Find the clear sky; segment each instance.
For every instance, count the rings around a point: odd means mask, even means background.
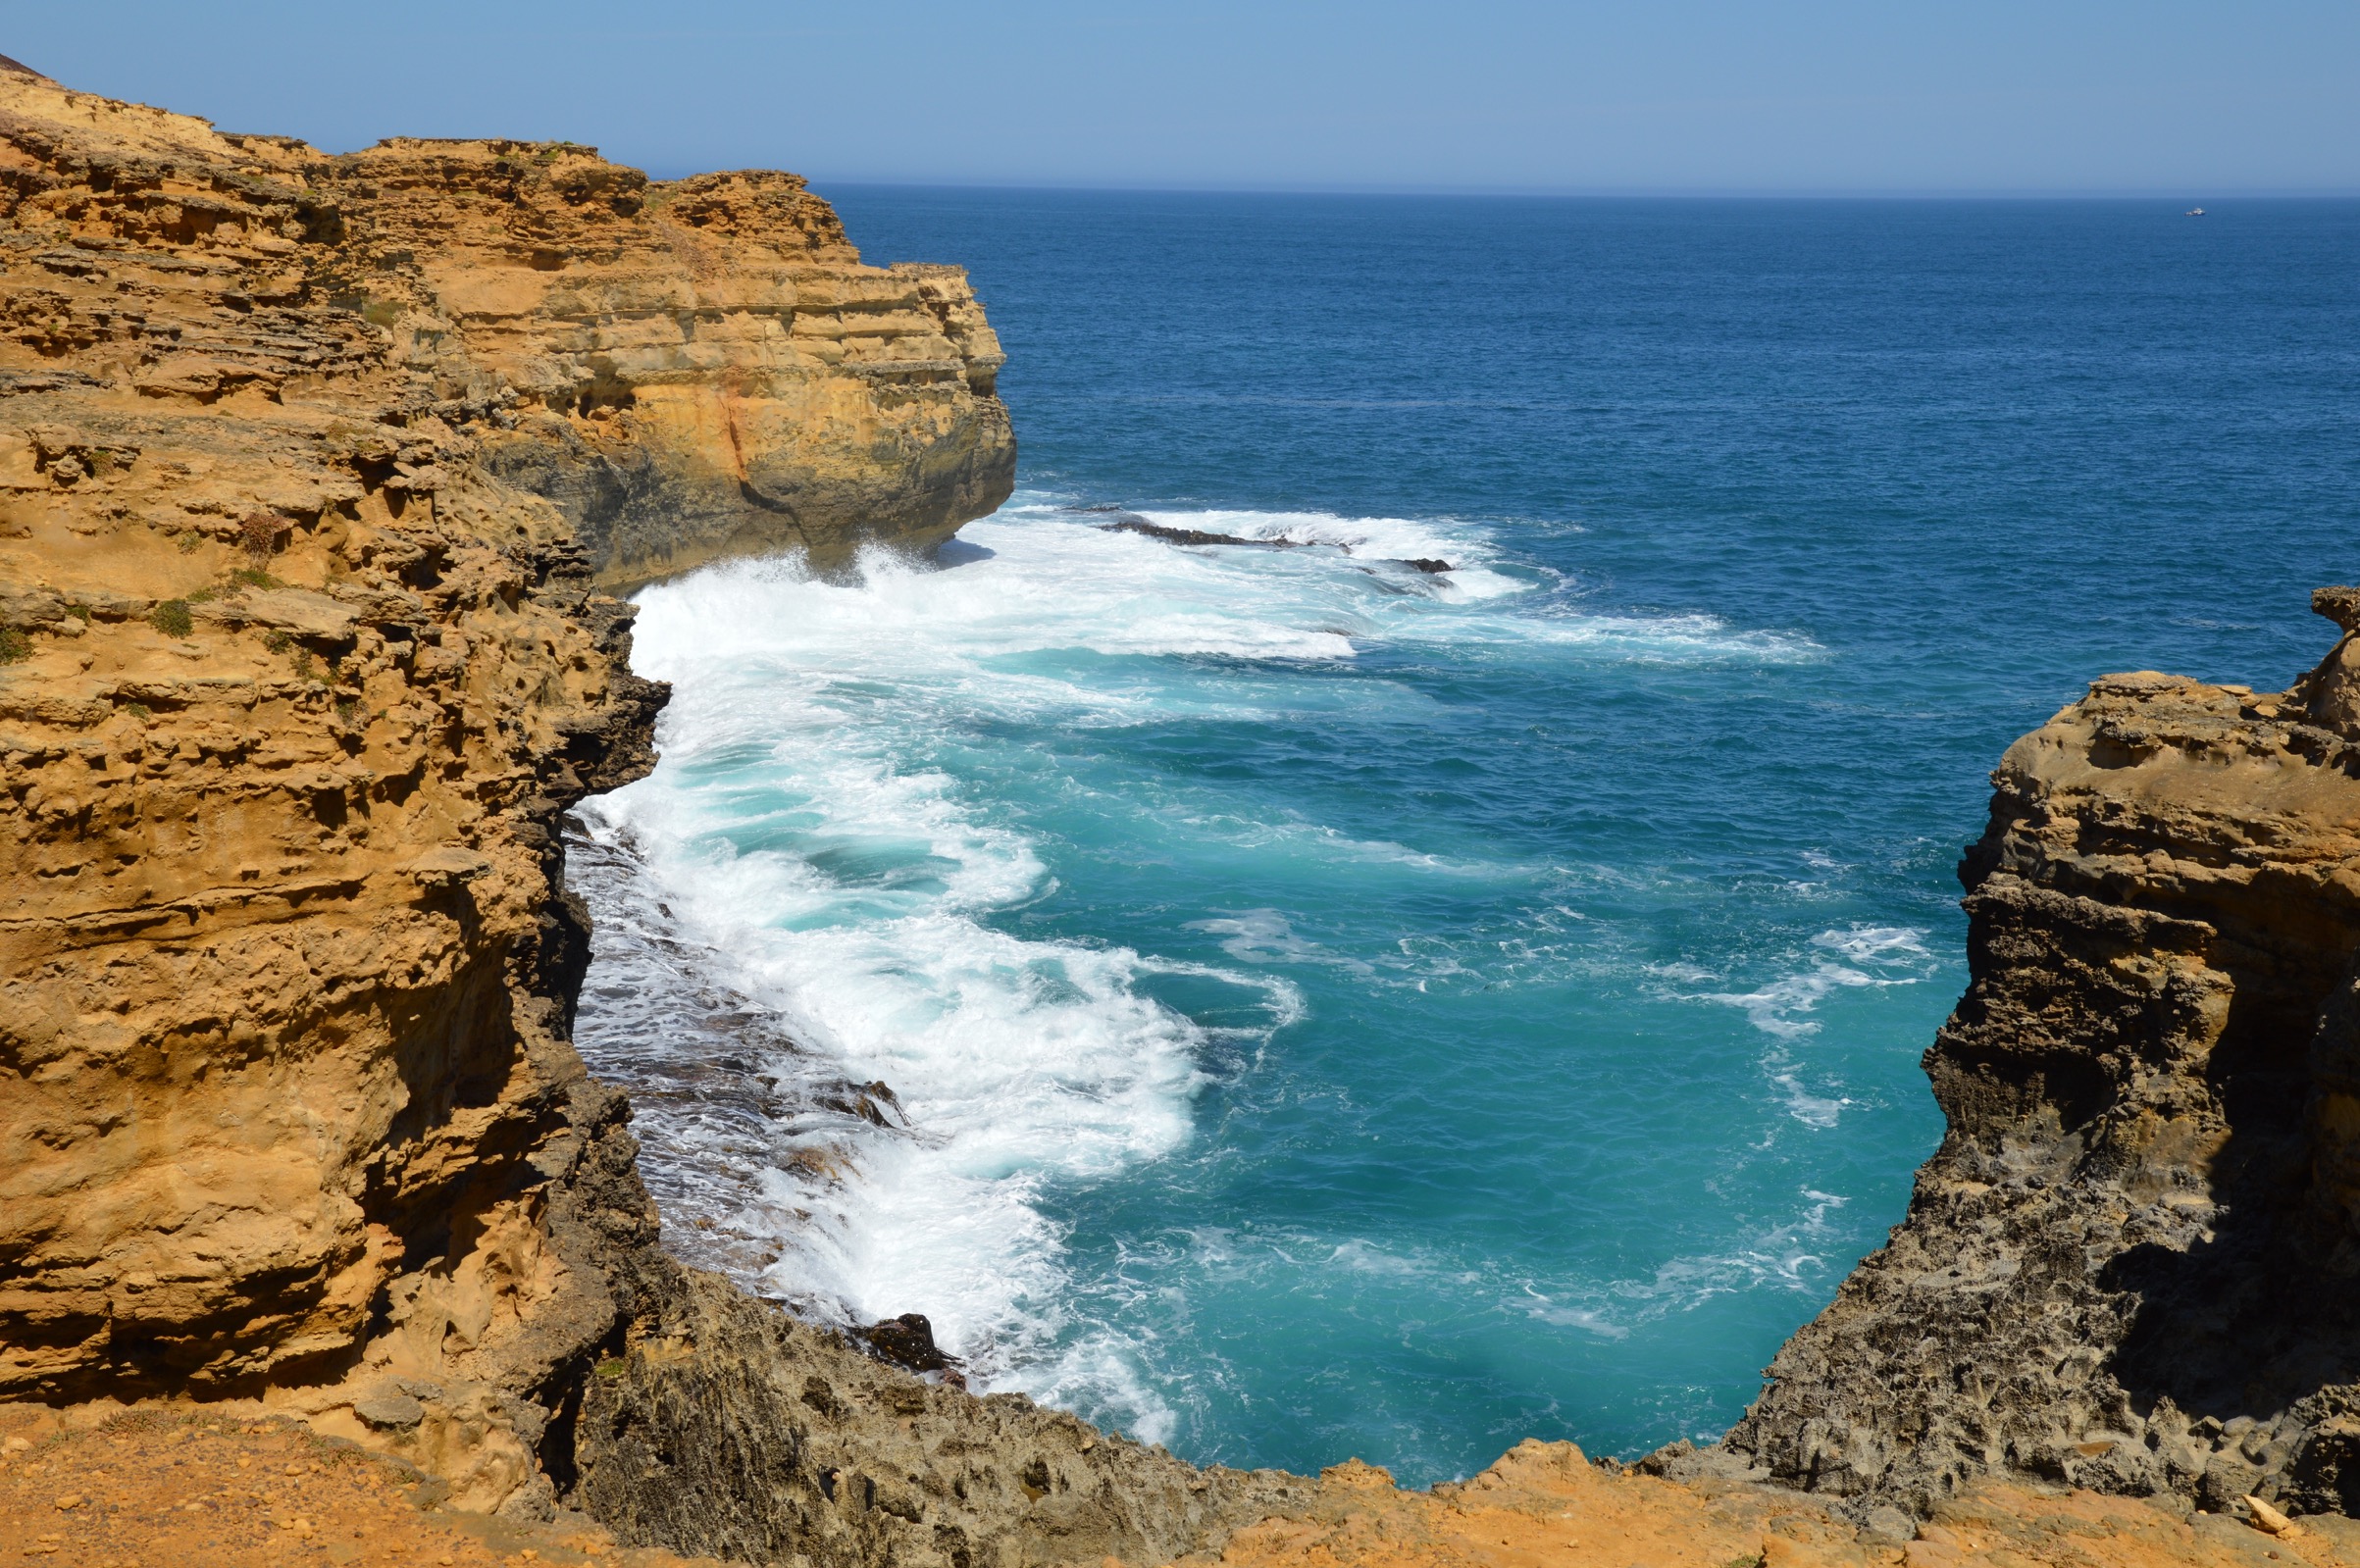
[[[1046,0],[671,0],[473,1],[0,0],[0,49],[72,85],[200,114],[229,128],[293,133],[337,151],[394,133],[571,138],[664,175],[749,164],[793,168],[817,179],[1134,186],[1819,192],[2140,191],[2203,198],[2250,190],[2360,191],[2360,0],[1159,0],[1150,5]]]

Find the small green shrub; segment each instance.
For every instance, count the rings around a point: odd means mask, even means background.
[[[389,328],[399,321],[403,313],[399,305],[390,301],[371,300],[362,307],[361,314],[364,320],[379,327]]]
[[[317,672],[316,664],[310,651],[306,648],[298,647],[294,649],[291,663],[293,671],[298,679],[309,681],[315,679]]]
[[[92,612],[86,604],[73,603],[66,606],[67,613],[74,616],[85,625],[91,624]]]
[[[30,656],[29,639],[22,630],[12,627],[0,629],[0,665],[20,663]]]
[[[202,535],[193,531],[188,531],[179,535],[178,546],[181,553],[192,553],[200,547],[204,541]]]
[[[597,1363],[594,1370],[599,1377],[608,1381],[615,1381],[624,1377],[628,1370],[628,1362],[622,1359],[607,1359]]]
[[[283,586],[282,582],[275,579],[266,571],[258,567],[238,568],[231,574],[232,581],[240,584],[269,589]]]
[[[131,702],[125,705],[123,711],[143,724],[147,722],[151,716],[150,711],[145,705],[137,702]]]
[[[274,653],[285,653],[293,646],[292,639],[284,631],[272,631],[265,635],[264,642],[267,649]]]
[[[189,600],[173,599],[160,602],[151,612],[149,619],[153,627],[165,635],[178,638],[186,637],[191,634],[193,628]]]
[[[219,597],[219,590],[208,584],[186,595],[186,602],[190,604],[200,604],[209,602]]]

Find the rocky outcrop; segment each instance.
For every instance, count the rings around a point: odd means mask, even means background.
[[[1002,352],[956,267],[863,268],[831,209],[791,174],[738,173],[659,184],[565,144],[394,141],[324,165],[315,180],[337,205],[343,231],[329,287],[388,329],[393,351],[436,401],[483,410],[482,468],[559,506],[601,585],[631,582],[732,555],[798,548],[824,567],[876,540],[926,550],[1004,500],[1012,488],[1014,446],[1005,411],[993,393]]]
[[[983,1398],[854,1353],[836,1333],[798,1322],[721,1280],[641,1252],[628,1340],[586,1381],[572,1430],[573,1501],[626,1538],[744,1562],[804,1560],[881,1568],[964,1568],[997,1563],[1167,1562],[1264,1518],[1302,1511],[1318,1493],[1316,1483],[1281,1473],[1198,1468],[1010,1393]]]
[[[1217,1555],[1186,1559],[1212,1568],[1627,1568],[1634,1563],[1694,1568],[2264,1568],[2275,1562],[2326,1567],[2360,1562],[2360,1522],[2180,1515],[2155,1502],[1989,1482],[1943,1506],[1905,1540],[1855,1531],[1820,1499],[1787,1490],[1722,1482],[1683,1485],[1589,1461],[1573,1444],[1525,1442],[1473,1479],[1415,1493],[1395,1490],[1384,1470],[1350,1460],[1324,1472],[1312,1506],[1237,1531]],[[714,1560],[623,1545],[594,1522],[571,1513],[545,1524],[439,1508],[440,1484],[410,1469],[276,1422],[221,1423],[218,1411],[36,1411],[0,1404],[0,1539],[60,1562],[189,1562],[208,1568],[272,1568],[308,1558],[358,1568],[546,1563],[608,1568],[714,1568]],[[835,1496],[858,1498],[866,1490],[844,1479]],[[1000,1554],[989,1545],[968,1555],[989,1562]]]
[[[2305,1512],[2360,1506],[2360,593],[2329,588],[2314,600],[2347,634],[2294,690],[2271,695],[2148,673],[2111,677],[2010,750],[1997,771],[1990,828],[1965,858],[1971,986],[1924,1059],[1949,1131],[1918,1178],[1907,1219],[1773,1362],[1770,1386],[1725,1443],[1785,1483],[1924,1512],[1975,1477],[1998,1471],[2225,1509],[2249,1492]]]
[[[346,158],[86,95],[0,68],[0,1401],[171,1400],[291,1416],[432,1472],[451,1506],[534,1517],[570,1495],[636,1540],[825,1564],[1166,1555],[1206,1543],[1306,1484],[1191,1468],[1013,1399],[982,1399],[891,1366],[663,1256],[620,1095],[590,1081],[568,1039],[588,936],[554,829],[572,803],[643,773],[663,688],[629,673],[631,610],[605,589],[730,551],[800,549],[822,570],[866,543],[919,550],[1006,494],[1012,456],[992,333],[954,268],[863,268],[828,209],[790,176],[746,173],[657,185],[570,145],[393,142]]]
[[[129,456],[150,421],[187,430],[266,425],[303,409],[344,417],[344,448],[311,454],[311,487],[291,478],[251,497],[287,527],[380,490],[391,500],[436,493],[453,463],[552,505],[597,585],[629,584],[731,553],[802,549],[823,569],[869,541],[925,549],[1006,497],[1013,481],[1014,440],[993,387],[1003,355],[958,268],[862,266],[831,209],[792,175],[754,171],[657,183],[570,143],[396,140],[337,158],[283,138],[220,134],[198,120],[77,94],[19,70],[0,73],[0,208],[9,269],[0,282],[0,386],[19,429],[53,423],[89,450]],[[19,479],[71,481],[80,460],[33,441]],[[501,545],[529,529],[504,519]],[[150,527],[181,526],[168,508]]]

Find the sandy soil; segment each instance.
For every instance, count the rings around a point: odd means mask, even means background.
[[[1424,1493],[1394,1492],[1371,1467],[1336,1467],[1324,1479],[1348,1484],[1335,1502],[1306,1521],[1266,1521],[1241,1533],[1215,1560],[1223,1568],[1947,1568],[1968,1563],[1989,1568],[2263,1568],[2360,1563],[2360,1524],[2338,1517],[2296,1521],[2289,1537],[2270,1533],[2241,1517],[2180,1514],[2147,1501],[2007,1486],[1981,1488],[1947,1506],[1904,1542],[1857,1532],[1804,1495],[1730,1482],[1682,1483],[1594,1467],[1570,1445],[1526,1442],[1473,1481]]]
[[[71,1568],[280,1568],[313,1563],[367,1568],[491,1568],[496,1565],[598,1563],[631,1568],[675,1568],[689,1561],[666,1552],[618,1548],[604,1531],[583,1519],[525,1525],[438,1509],[442,1485],[407,1468],[284,1422],[222,1421],[201,1416],[129,1411],[87,1427],[27,1407],[0,1408],[0,1562],[29,1559]]]

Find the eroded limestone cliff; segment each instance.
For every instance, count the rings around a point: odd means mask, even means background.
[[[599,586],[631,583],[735,552],[802,548],[824,569],[868,540],[925,549],[1006,497],[1013,481],[1013,436],[993,385],[1004,356],[958,268],[862,266],[832,210],[792,175],[751,171],[658,183],[571,143],[396,140],[336,158],[282,137],[220,134],[200,121],[72,92],[19,68],[0,71],[0,220],[9,226],[0,358],[19,426],[61,421],[84,456],[31,442],[14,460],[19,489],[77,483],[93,451],[125,466],[150,446],[153,483],[180,431],[248,430],[247,448],[293,471],[206,525],[150,507],[139,520],[218,538],[256,509],[290,528],[381,494],[389,504],[436,493],[460,464],[503,489],[546,498]],[[499,545],[532,533],[521,515],[473,519]],[[298,427],[314,451],[276,449]]]
[[[2360,592],[2328,588],[2313,603],[2346,632],[2322,665],[2288,692],[2268,695],[2150,673],[2110,677],[2008,751],[1997,772],[1990,828],[1965,858],[1972,986],[1924,1057],[1949,1132],[1918,1179],[1907,1220],[1778,1356],[1766,1394],[1725,1442],[1787,1483],[1923,1512],[1975,1478],[1999,1471],[2224,1510],[2250,1492],[2303,1511],[2360,1511]]]
[[[643,773],[662,689],[628,672],[631,610],[601,589],[732,551],[799,548],[821,569],[867,542],[922,549],[1006,494],[1013,458],[991,329],[955,269],[861,267],[829,209],[789,175],[740,174],[657,185],[571,145],[394,142],[343,158],[86,94],[0,66],[0,1399],[47,1403],[168,1396],[289,1414],[440,1476],[455,1506],[539,1515],[564,1491],[637,1538],[763,1558],[950,1564],[1181,1552],[1284,1499],[1294,1479],[1200,1472],[1050,1412],[928,1384],[663,1257],[619,1096],[590,1081],[568,1039],[588,934],[553,830],[571,803]]]

